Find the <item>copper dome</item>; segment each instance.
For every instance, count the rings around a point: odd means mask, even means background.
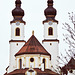
[[[16,0],[16,2],[15,0],[16,8],[12,10],[12,15],[15,16],[24,16],[24,11],[25,10],[21,9],[21,1],[20,0]]]

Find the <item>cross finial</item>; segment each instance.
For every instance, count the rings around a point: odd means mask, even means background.
[[[32,32],[32,35],[34,35],[34,29]]]

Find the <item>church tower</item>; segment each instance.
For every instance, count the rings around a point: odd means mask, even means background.
[[[58,37],[57,32],[58,21],[56,19],[55,21],[55,17],[57,13],[57,12],[55,8],[53,8],[53,0],[48,0],[47,3],[48,3],[48,7],[46,8],[44,12],[46,18],[47,19],[43,21],[44,27],[44,40],[42,41],[43,43],[43,45],[47,51],[51,54],[51,62],[52,66],[51,67],[55,69],[56,69],[56,65],[58,65],[57,61],[58,51],[59,53],[58,49],[58,45],[59,41],[57,38]]]
[[[10,72],[16,69],[16,62],[15,55],[21,48],[25,43],[24,38],[24,29],[25,21],[22,20],[24,19],[22,19],[24,15],[24,11],[25,10],[21,9],[21,1],[20,0],[16,0],[15,3],[15,7],[16,5],[15,9],[12,10],[13,21],[10,22],[11,26],[11,40],[9,41],[10,45],[10,56],[9,67],[8,72]]]

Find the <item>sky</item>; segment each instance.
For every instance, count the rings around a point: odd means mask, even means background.
[[[44,11],[47,7],[47,0],[21,0],[22,2],[22,8],[25,12],[25,16],[23,18],[24,21],[26,21],[25,30],[25,40],[27,41],[30,37],[32,34],[32,30],[34,30],[34,34],[41,43],[42,43],[44,32],[44,25],[42,23],[43,20],[45,20]],[[9,65],[9,51],[10,49],[9,44],[9,40],[11,40],[11,28],[10,21],[14,20],[13,19],[11,12],[13,8],[14,10],[15,6],[15,0],[1,0],[0,3],[0,75],[3,75],[5,72],[6,67]],[[56,20],[60,21],[59,22],[58,27],[58,39],[60,40],[59,45],[59,53],[61,52],[63,55],[65,52],[66,44],[63,40],[63,33],[65,33],[65,31],[61,28],[63,27],[62,23],[69,22],[67,23],[71,22],[68,20],[68,12],[71,12],[69,13],[74,12],[75,14],[75,0],[54,0],[54,9],[55,7],[57,11]]]

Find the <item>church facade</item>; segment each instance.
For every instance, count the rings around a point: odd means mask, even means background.
[[[16,0],[15,3],[16,6],[15,9],[12,10],[12,15],[14,19],[10,22],[11,26],[11,40],[9,41],[10,45],[10,56],[9,65],[6,69],[6,73],[3,75],[60,75],[55,71],[57,68],[56,64],[57,65],[58,65],[57,60],[57,56],[59,55],[58,51],[59,52],[58,48],[59,40],[56,38],[58,38],[57,29],[58,22],[59,21],[55,20],[55,15],[56,17],[57,12],[55,8],[53,8],[53,0],[48,0],[48,2],[47,0],[48,6],[44,11],[44,15],[45,13],[46,20],[43,21],[44,29],[44,39],[42,41],[42,45],[35,36],[34,33],[34,31],[32,31],[32,35],[27,42],[24,39],[24,27],[26,23],[27,22],[23,21],[24,11],[21,7],[21,2],[20,0]]]

